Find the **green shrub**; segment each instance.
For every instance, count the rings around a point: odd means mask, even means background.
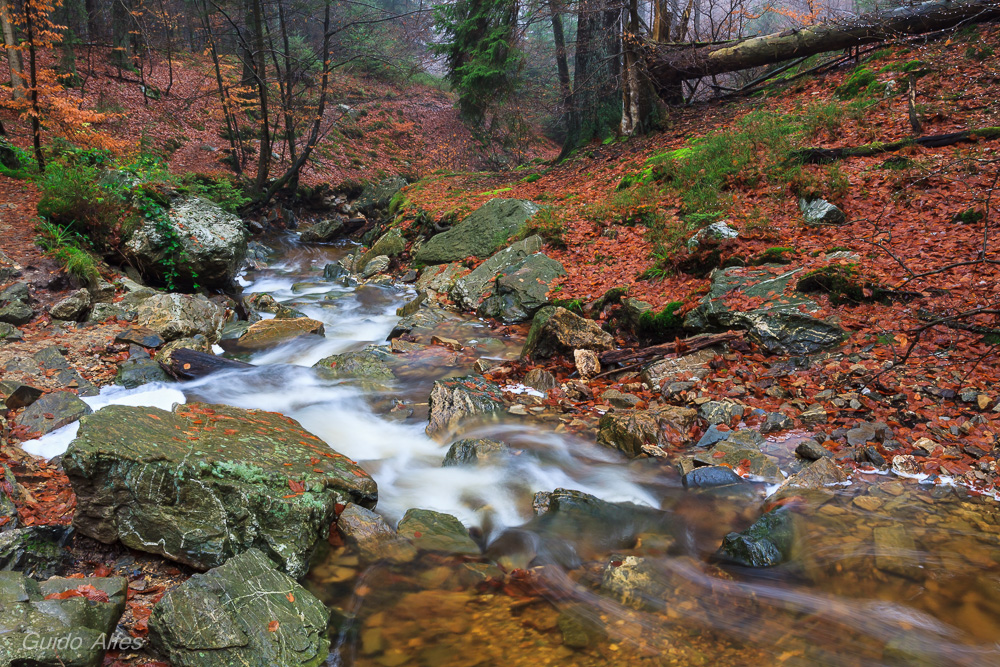
[[[189,173],[181,177],[178,191],[190,193],[210,200],[217,204],[224,210],[233,214],[237,214],[239,209],[252,201],[233,180],[225,176],[219,177],[196,173]],[[164,206],[167,202],[161,202]]]
[[[565,237],[566,225],[549,207],[541,210],[528,220],[523,230],[519,233],[518,238],[523,239],[536,234],[543,238],[552,247],[566,247]]]
[[[865,93],[871,92],[873,85],[877,85],[876,74],[866,67],[857,67],[847,78],[843,83],[835,89],[835,94],[839,99],[846,100],[853,99]]]
[[[138,221],[132,216],[123,179],[101,167],[93,166],[84,162],[74,162],[60,160],[51,163],[38,181],[41,194],[37,207],[39,215],[44,219],[63,228],[72,229],[89,239],[93,246],[101,250],[117,247]]]
[[[36,244],[44,250],[46,255],[54,259],[61,264],[66,271],[86,284],[95,285],[99,282],[100,276],[96,262],[91,254],[84,249],[87,240],[70,229],[61,227],[52,223],[42,221],[35,227],[38,234],[36,238]]]

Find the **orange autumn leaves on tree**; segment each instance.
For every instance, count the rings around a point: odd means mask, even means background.
[[[62,40],[62,31],[66,29],[52,20],[53,12],[62,5],[62,0],[23,0],[19,11],[10,12],[11,23],[17,26],[24,38],[19,45],[6,47],[20,51],[24,69],[25,95],[3,102],[3,105],[19,113],[21,120],[31,121],[35,154],[40,169],[44,170],[45,163],[41,148],[41,134],[43,129],[80,145],[119,151],[124,144],[94,130],[92,125],[114,119],[114,114],[102,113],[83,108],[82,103],[68,94],[61,80],[71,75],[59,73],[56,64],[59,60],[51,53]]]

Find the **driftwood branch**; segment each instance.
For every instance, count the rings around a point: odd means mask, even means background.
[[[249,363],[228,359],[217,355],[187,348],[181,348],[171,353],[166,361],[161,361],[160,365],[169,375],[179,380],[190,380],[200,378],[216,372],[228,370],[241,370],[255,367]]]
[[[823,163],[851,157],[867,157],[890,152],[895,152],[911,146],[920,146],[930,148],[949,146],[961,143],[1000,139],[1000,127],[987,127],[978,129],[945,134],[931,135],[915,138],[910,138],[888,143],[876,143],[853,147],[831,148],[806,148],[793,153],[789,160],[804,163]]]
[[[672,355],[681,355],[743,338],[743,331],[729,331],[717,334],[704,334],[685,339],[679,339],[673,342],[641,348],[636,348],[625,350],[615,350],[603,353],[598,357],[602,365],[618,363],[645,363],[656,358]],[[617,369],[609,372],[618,372],[625,369]]]

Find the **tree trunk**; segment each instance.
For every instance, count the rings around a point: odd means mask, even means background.
[[[6,48],[11,76],[12,93],[15,99],[21,99],[24,95],[24,78],[20,52],[15,47],[17,43],[11,18],[11,7],[8,0],[0,0],[0,28],[3,34],[3,42],[8,47]]]
[[[621,132],[625,135],[644,134],[650,131],[656,123],[656,107],[654,103],[654,93],[643,66],[641,50],[640,23],[637,0],[630,0],[627,17],[623,25],[622,39],[624,63],[622,89],[623,93],[623,103],[621,125]]]
[[[33,4],[34,0],[26,0],[24,8],[26,40],[28,45],[29,63],[29,97],[32,111],[31,120],[34,152],[40,172],[44,172],[46,165],[41,143],[40,110],[38,93],[37,60],[35,42],[35,29],[33,21],[33,14],[36,10]]]
[[[560,103],[564,110],[569,101],[571,90],[571,84],[565,40],[565,33],[562,18],[563,9],[558,0],[550,0],[549,7],[551,14],[551,22],[556,53],[558,76],[560,87]]]
[[[132,57],[134,53],[134,41],[131,33],[133,25],[133,18],[131,13],[133,8],[132,0],[112,0],[112,21],[113,61],[119,69],[127,69],[132,67]]]
[[[253,55],[254,71],[258,93],[260,119],[259,154],[257,174],[254,184],[254,190],[257,194],[262,192],[269,176],[271,153],[270,131],[268,101],[267,67],[263,23],[264,19],[260,0],[252,0],[252,9],[254,36],[253,47],[255,51]]]
[[[573,89],[567,125],[567,135],[561,157],[565,157],[575,148],[595,138],[602,138],[617,131],[621,120],[621,90],[619,84],[620,66],[619,61],[621,48],[619,35],[622,7],[617,0],[580,0],[578,10],[577,45]]]
[[[888,40],[899,36],[924,34],[968,24],[983,22],[1000,16],[1000,3],[996,0],[963,0],[959,2],[934,0],[920,4],[863,15],[854,20],[827,23],[751,38],[720,45],[682,45],[647,43],[646,61],[650,77],[661,96],[668,95],[682,80],[715,75],[779,63],[788,60]]]

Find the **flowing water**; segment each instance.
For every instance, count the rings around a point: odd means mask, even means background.
[[[350,549],[334,544],[308,575],[307,586],[332,608],[333,665],[403,665],[1000,665],[1000,517],[995,500],[973,497],[964,488],[877,475],[857,474],[849,486],[794,497],[785,511],[794,512],[797,535],[791,561],[770,569],[737,568],[713,558],[725,534],[749,527],[767,506],[763,484],[725,492],[683,490],[673,467],[653,460],[627,461],[551,414],[473,425],[457,437],[487,437],[508,442],[516,454],[489,465],[441,467],[448,443],[426,437],[427,397],[434,379],[470,374],[474,358],[514,359],[523,341],[506,337],[475,320],[456,317],[441,324],[440,332],[467,345],[459,354],[438,346],[405,355],[399,381],[389,389],[364,383],[321,379],[308,367],[323,357],[383,342],[396,322],[395,309],[415,294],[406,286],[343,287],[321,281],[323,265],[349,252],[347,247],[301,247],[291,237],[275,240],[279,251],[269,267],[246,275],[246,292],[266,292],[326,324],[326,336],[288,343],[249,358],[258,368],[215,375],[169,389],[123,393],[105,392],[98,401],[159,404],[180,398],[276,411],[289,415],[370,472],[379,485],[378,511],[392,524],[414,506],[453,514],[469,527],[491,558],[479,560],[427,553],[406,562],[366,564]],[[533,519],[533,494],[558,488],[579,490],[608,501],[626,501],[662,511],[653,522],[602,515],[570,523]],[[766,444],[787,471],[794,468],[794,438]],[[65,433],[34,449],[50,454],[72,436]]]

